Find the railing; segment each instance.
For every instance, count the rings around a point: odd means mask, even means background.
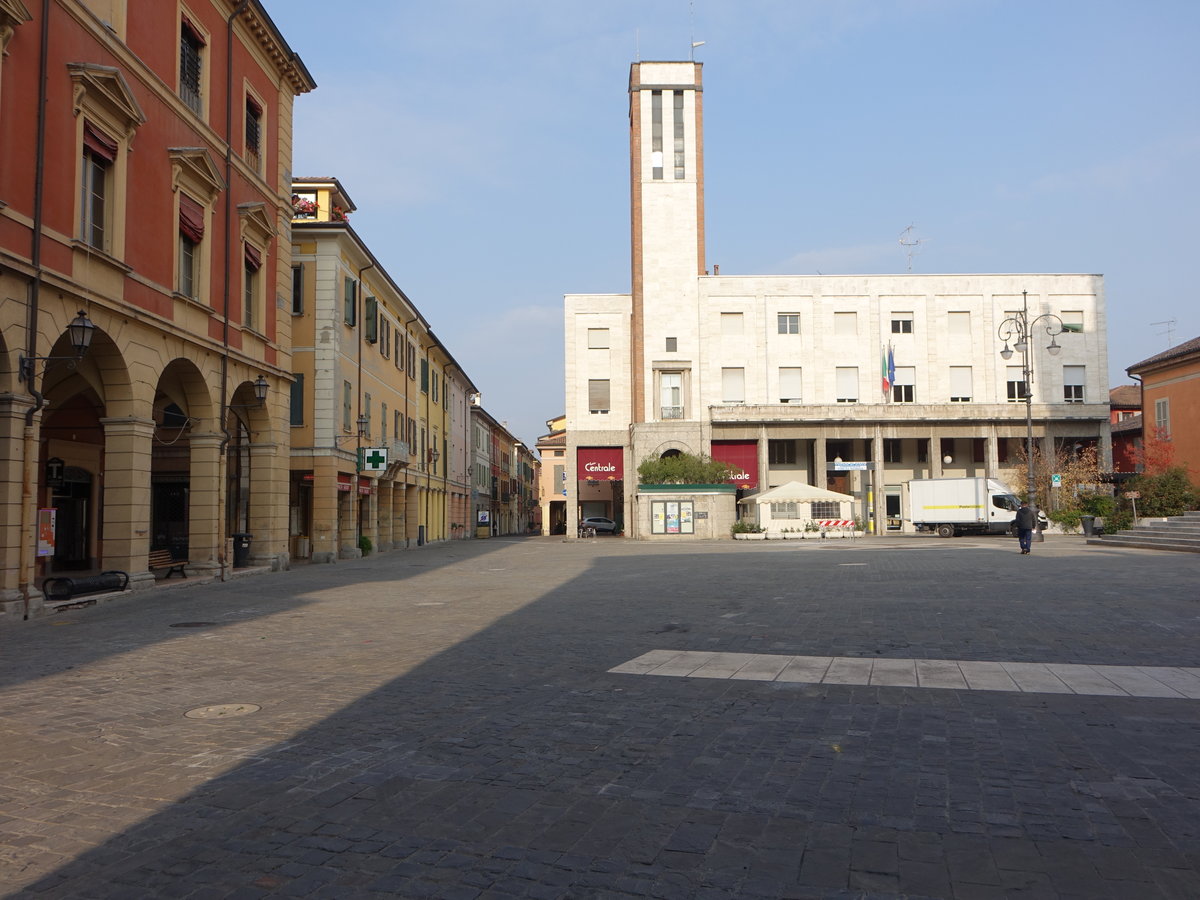
[[[665,406],[661,408],[661,419],[682,419],[684,416],[684,409],[680,406]]]

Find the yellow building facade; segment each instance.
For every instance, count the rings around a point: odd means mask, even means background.
[[[292,181],[292,260],[293,376],[290,412],[291,466],[288,507],[290,544],[294,556],[324,563],[465,536],[469,497],[467,446],[470,398],[477,393],[473,384],[412,303],[352,227],[349,220],[356,207],[337,179],[302,178]]]

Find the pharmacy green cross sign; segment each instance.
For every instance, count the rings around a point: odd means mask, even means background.
[[[366,471],[380,471],[387,467],[388,459],[387,448],[364,448],[360,450],[361,457],[361,470]]]

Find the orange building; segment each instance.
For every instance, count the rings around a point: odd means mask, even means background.
[[[121,569],[136,589],[152,582],[151,553],[166,551],[193,571],[223,576],[232,565],[286,566],[291,317],[276,300],[290,294],[290,168],[293,99],[316,85],[257,0],[167,0],[133,3],[123,0],[0,0],[0,347],[0,579],[0,613],[33,615],[43,608],[42,580],[49,575]],[[38,542],[40,520],[54,540]]]
[[[1200,474],[1200,336],[1189,341],[1130,366],[1126,371],[1142,381],[1142,418],[1145,441],[1169,440],[1172,464],[1186,466],[1194,483]]]

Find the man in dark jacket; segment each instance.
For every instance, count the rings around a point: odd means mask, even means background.
[[[1027,501],[1022,501],[1015,519],[1021,552],[1023,554],[1031,554],[1032,534],[1036,525],[1036,516],[1033,509],[1029,505]]]

